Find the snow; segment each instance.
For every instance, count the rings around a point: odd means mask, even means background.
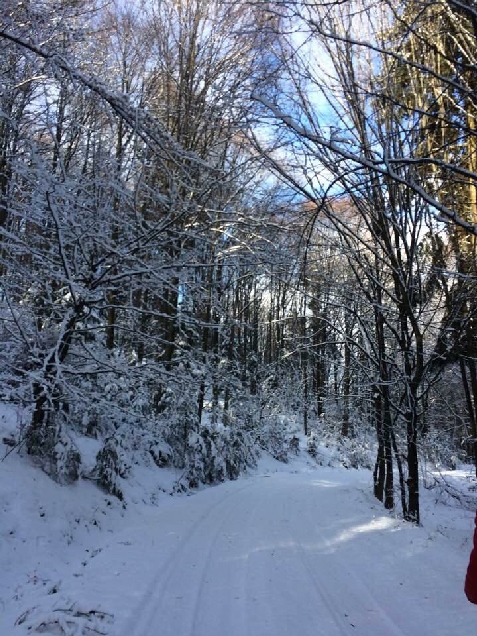
[[[475,634],[477,611],[464,597],[463,584],[473,526],[473,495],[469,468],[445,474],[447,486],[423,490],[423,527],[415,527],[384,511],[371,495],[371,472],[318,465],[304,453],[286,465],[265,456],[254,473],[237,480],[201,490],[192,496],[168,496],[175,476],[168,470],[136,467],[130,482],[125,482],[126,507],[85,480],[70,488],[58,485],[14,451],[0,465],[0,635],[52,634],[127,636],[442,636]]]

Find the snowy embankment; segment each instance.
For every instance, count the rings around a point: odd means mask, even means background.
[[[0,464],[1,555],[0,574],[0,635],[42,634],[133,636],[413,636],[471,636],[477,629],[477,608],[467,603],[462,590],[472,531],[472,512],[452,496],[443,502],[443,491],[423,491],[423,527],[414,527],[386,513],[371,495],[371,472],[317,465],[303,454],[288,466],[265,458],[253,475],[187,496],[170,497],[166,492],[174,476],[164,470],[135,476],[129,487],[127,508],[86,481],[71,487],[60,487],[14,452]],[[456,491],[469,492],[469,471],[456,471],[446,478]],[[146,484],[147,500],[155,499],[155,507],[140,502]],[[160,473],[163,483],[152,483],[152,475]]]

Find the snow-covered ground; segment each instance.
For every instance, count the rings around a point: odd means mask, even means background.
[[[167,492],[175,475],[158,469],[137,470],[129,486],[127,508],[86,481],[71,487],[60,487],[13,451],[0,465],[0,635],[47,634],[130,636],[453,636],[471,636],[477,632],[477,608],[467,602],[462,591],[473,526],[471,479],[469,469],[445,475],[448,484],[423,491],[423,527],[414,527],[385,512],[371,494],[371,472],[317,465],[303,453],[287,466],[265,457],[253,474],[192,495],[170,497]]]

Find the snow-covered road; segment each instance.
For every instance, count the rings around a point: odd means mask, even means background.
[[[455,569],[455,559],[439,549],[439,538],[429,538],[428,534],[383,514],[356,485],[357,472],[323,469],[318,472],[275,473],[223,485],[172,503],[145,527],[129,529],[127,537],[94,565],[94,579],[103,598],[108,589],[123,612],[115,610],[119,636],[346,636],[432,636],[471,635],[477,633],[477,608],[468,605],[461,591],[466,555],[461,560],[462,569]],[[109,574],[104,569],[119,546],[123,547],[112,561],[119,561]]]
[[[468,552],[464,545],[460,554],[442,534],[411,526],[389,516],[369,495],[369,472],[321,468],[312,471],[282,472],[258,475],[205,490],[191,497],[172,498],[156,510],[147,511],[136,524],[111,535],[111,540],[62,586],[62,594],[90,609],[95,603],[115,617],[112,624],[103,623],[104,633],[120,636],[346,636],[472,636],[477,633],[477,608],[468,604],[463,595],[462,584]]]

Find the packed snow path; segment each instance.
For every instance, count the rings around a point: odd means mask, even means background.
[[[144,534],[144,527],[129,530],[131,554],[120,570],[109,573],[123,580],[124,590],[114,589],[114,582],[102,581],[102,597],[106,588],[126,600],[123,618],[117,624],[119,636],[346,636],[470,636],[477,633],[477,609],[467,603],[462,592],[463,569],[457,571],[454,560],[445,557],[422,528],[414,528],[384,514],[378,504],[373,514],[371,500],[355,485],[358,473],[325,469],[318,472],[292,474],[278,473],[222,485],[182,500],[171,502]],[[99,558],[97,565],[99,580],[101,567]],[[130,605],[131,595],[138,600]],[[465,566],[467,553],[461,561]]]
[[[75,634],[119,636],[473,636],[477,631],[477,608],[466,601],[462,587],[470,546],[472,513],[431,504],[426,511],[430,518],[427,526],[417,528],[387,514],[371,495],[370,472],[316,467],[311,470],[303,463],[262,474],[209,488],[189,497],[163,498],[158,508],[138,508],[136,518],[120,531],[105,531],[104,541],[71,561],[66,574],[51,591],[51,581],[34,595],[24,595],[25,621],[14,629],[14,618],[5,617],[5,629],[0,625],[0,634],[60,634],[58,620],[63,617]],[[78,627],[87,615],[91,629]],[[458,531],[453,519],[461,519]]]

